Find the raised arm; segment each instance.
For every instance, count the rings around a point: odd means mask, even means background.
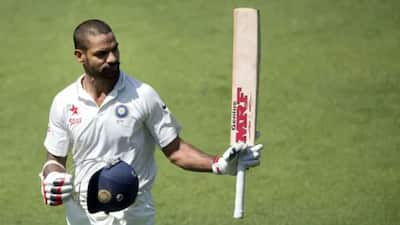
[[[235,144],[228,148],[221,157],[217,156],[212,156],[186,142],[179,137],[162,149],[167,158],[174,164],[186,170],[201,172],[212,172],[218,174],[223,174],[236,175],[237,171],[237,164],[239,159],[247,168],[251,167],[258,166],[260,162],[260,152],[263,147],[261,144],[253,146],[241,143]]]
[[[179,137],[178,137],[163,149],[163,151],[167,158],[174,164],[183,169],[192,171],[203,172],[212,172],[212,165],[215,157],[207,154],[188,143],[184,141]]]

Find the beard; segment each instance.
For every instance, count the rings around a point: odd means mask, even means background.
[[[111,64],[107,64],[103,66],[99,69],[89,64],[85,63],[83,65],[85,73],[90,76],[99,79],[113,79],[118,78],[120,73],[120,69],[119,67],[120,63],[118,62]]]

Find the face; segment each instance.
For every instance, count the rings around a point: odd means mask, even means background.
[[[120,72],[119,67],[119,53],[118,44],[112,32],[106,34],[92,35],[87,36],[87,50],[75,49],[75,55],[77,59],[83,66],[86,74],[95,78],[106,79],[110,79],[118,77]]]

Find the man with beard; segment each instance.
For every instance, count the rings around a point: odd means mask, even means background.
[[[65,204],[68,225],[102,224],[106,225],[121,224],[150,225],[154,223],[154,209],[151,193],[151,189],[156,173],[154,153],[157,144],[165,155],[174,164],[186,170],[219,174],[235,175],[238,161],[249,167],[259,166],[262,144],[251,146],[241,143],[230,146],[221,157],[208,155],[179,137],[180,126],[155,90],[150,86],[128,75],[119,69],[119,51],[117,39],[108,24],[100,20],[92,19],[83,22],[76,27],[73,37],[75,49],[74,53],[78,62],[82,64],[84,72],[77,80],[56,95],[51,106],[47,134],[44,144],[47,151],[47,159],[40,173],[44,203],[53,206]],[[126,186],[123,182],[133,177],[119,178],[128,170],[137,172],[138,187]],[[73,176],[66,169],[67,155],[70,151],[74,168]],[[126,196],[137,196],[136,199],[128,205],[122,205]],[[121,188],[135,193],[114,193],[114,188]],[[117,166],[121,161],[129,167]],[[98,188],[93,195],[93,187]]]

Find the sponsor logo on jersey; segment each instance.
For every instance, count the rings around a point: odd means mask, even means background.
[[[74,125],[79,124],[82,122],[82,118],[79,115],[78,107],[73,104],[69,106],[68,105],[69,109],[70,113],[71,111],[70,115],[71,115],[69,119],[68,120],[68,124],[69,122],[70,126]]]
[[[69,121],[70,126],[77,124],[80,124],[82,122],[82,118],[78,117],[80,118],[69,118],[68,123]]]
[[[78,107],[76,107],[73,103],[69,110],[71,113],[72,111],[72,115],[78,115],[79,114],[78,111]]]

